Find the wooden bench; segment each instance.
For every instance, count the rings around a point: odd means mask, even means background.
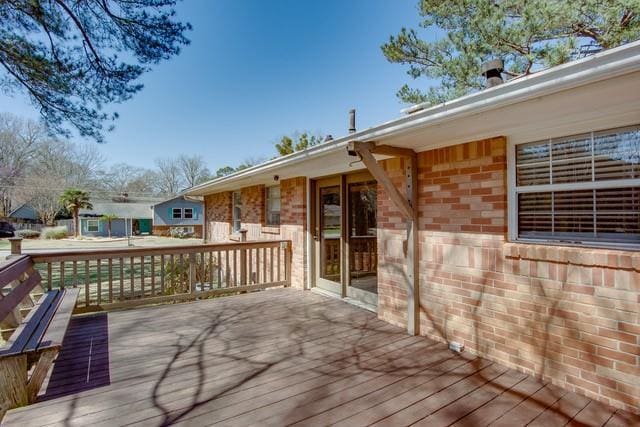
[[[62,345],[78,295],[78,289],[69,289],[53,290],[42,294],[40,283],[41,279],[39,273],[34,269],[32,260],[27,256],[18,259],[9,264],[0,267],[0,321],[5,325],[16,325],[9,338],[0,348],[0,418],[7,410],[34,402],[45,378]],[[28,314],[22,319],[22,313],[28,310]]]

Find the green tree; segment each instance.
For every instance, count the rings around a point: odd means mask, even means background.
[[[130,98],[143,87],[138,78],[152,66],[179,53],[181,46],[190,43],[183,33],[191,29],[189,24],[175,21],[175,0],[119,0],[97,1],[55,0],[0,1],[0,71],[0,87],[6,92],[20,90],[26,93],[51,130],[62,135],[70,135],[69,127],[75,128],[81,135],[103,141],[103,122],[117,119],[117,112],[106,113],[103,109],[105,105],[119,103]]]
[[[72,213],[74,224],[74,236],[77,237],[79,229],[79,209],[94,209],[90,201],[90,197],[88,192],[75,188],[69,188],[64,191],[60,198],[60,204],[61,204]]]
[[[112,225],[112,221],[118,218],[119,217],[115,214],[110,213],[112,214],[105,214],[100,217],[101,220],[107,222],[108,233],[108,237],[111,238]]]
[[[425,91],[404,85],[398,92],[398,98],[407,103],[429,102],[434,105],[483,88],[483,80],[480,74],[481,63],[490,59],[501,58],[505,64],[504,74],[510,78],[518,78],[571,60],[579,45],[592,43],[605,50],[640,38],[640,2],[636,0],[574,0],[568,1],[546,0],[447,0],[421,0],[419,6],[422,21],[420,27],[439,33],[444,30],[445,35],[434,41],[423,40],[416,30],[404,28],[381,47],[388,61],[409,66],[408,74],[414,79],[425,77],[439,81],[438,85],[430,87]]]
[[[229,166],[225,166],[218,169],[217,169],[216,173],[216,177],[222,177],[231,174],[236,171],[235,168]]]
[[[312,135],[307,132],[304,132],[300,134],[292,137],[288,136],[283,136],[279,142],[275,143],[275,147],[281,157],[299,151],[301,151],[322,142],[322,136],[318,135]]]

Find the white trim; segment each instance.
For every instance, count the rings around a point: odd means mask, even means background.
[[[508,240],[513,241],[517,240],[518,232],[518,227],[517,216],[518,212],[517,207],[516,178],[515,157],[516,149],[516,145],[513,141],[507,140],[507,200]]]
[[[87,232],[89,233],[93,233],[100,232],[100,226],[99,228],[100,222],[100,220],[98,219],[87,219]],[[90,225],[90,223],[96,223],[97,230],[91,230],[89,229]]]
[[[178,208],[172,207],[171,219],[183,219],[183,210],[182,208]],[[178,217],[175,216],[175,212],[178,211],[180,212],[180,216]]]
[[[540,192],[563,191],[594,190],[592,189],[623,188],[640,186],[640,179],[622,179],[618,180],[590,181],[572,183],[552,184],[546,184],[526,186],[515,186],[514,190],[517,193],[531,193]]]
[[[185,207],[186,208],[182,208],[182,219],[191,219],[191,220],[195,219],[194,216],[194,212],[193,208],[189,208]],[[187,210],[190,210],[191,212],[191,217],[187,218],[186,213]]]

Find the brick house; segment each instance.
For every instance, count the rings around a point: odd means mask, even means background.
[[[293,286],[332,295],[376,311],[381,319],[407,328],[408,332],[460,344],[468,351],[620,408],[640,412],[640,134],[640,43],[633,43],[435,106],[414,106],[398,119],[196,186],[186,193],[205,199],[204,234],[208,241],[238,240],[240,230],[246,230],[248,239],[287,239],[293,242]]]

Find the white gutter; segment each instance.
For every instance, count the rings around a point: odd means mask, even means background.
[[[281,167],[294,165],[305,161],[344,149],[349,141],[374,141],[420,128],[445,122],[486,111],[500,108],[520,102],[637,71],[640,71],[640,40],[584,58],[518,79],[432,107],[415,111],[420,105],[404,110],[412,113],[400,118],[324,143],[309,148],[303,151],[284,156],[193,187],[181,194],[188,195],[214,189],[217,185],[229,183]]]

